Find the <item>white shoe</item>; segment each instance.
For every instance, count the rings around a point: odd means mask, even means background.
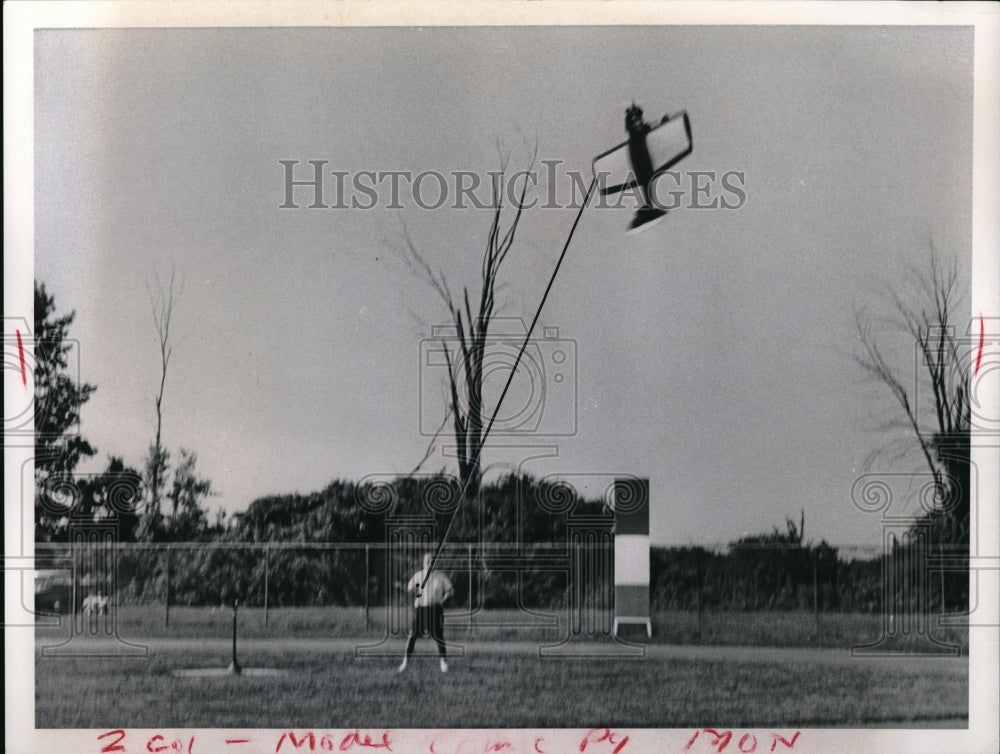
[[[397,672],[400,673],[404,672],[407,666],[407,660],[405,657],[402,662],[398,668]]]
[[[446,661],[443,657],[440,660],[440,669],[442,673],[446,673],[448,670],[448,666]]]

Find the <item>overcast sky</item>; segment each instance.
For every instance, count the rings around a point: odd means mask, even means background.
[[[165,390],[163,438],[168,448],[189,447],[220,494],[212,503],[236,512],[264,493],[314,492],[335,479],[409,471],[422,456],[444,407],[440,368],[421,368],[421,341],[448,318],[442,304],[402,263],[405,232],[457,289],[476,282],[491,212],[470,207],[423,209],[405,186],[394,208],[385,182],[373,209],[309,209],[311,189],[294,189],[299,209],[284,209],[284,160],[298,160],[296,178],[310,177],[309,160],[324,160],[350,183],[359,171],[485,172],[499,168],[498,148],[520,169],[537,143],[539,179],[503,273],[502,315],[530,320],[576,211],[543,206],[550,180],[542,161],[555,161],[560,201],[568,197],[572,171],[588,177],[592,158],[624,139],[623,110],[634,100],[652,117],[687,110],[695,149],[676,169],[741,173],[745,202],[737,209],[678,209],[649,231],[626,235],[631,209],[587,209],[539,324],[559,331],[533,352],[546,366],[540,432],[498,436],[484,462],[584,483],[619,473],[649,476],[652,493],[651,535],[656,544],[720,543],[806,515],[806,538],[873,545],[881,540],[880,520],[853,507],[850,490],[870,452],[889,439],[874,429],[893,410],[887,395],[852,366],[855,308],[885,303],[879,287],[925,261],[931,245],[969,276],[972,178],[972,29],[873,27],[613,28],[52,30],[36,34],[36,276],[54,293],[59,311],[74,310],[84,379],[99,388],[83,411],[82,433],[99,448],[95,470],[113,453],[138,466],[154,432],[159,361],[147,287],[175,271],[184,284],[173,324],[177,339]],[[554,351],[576,355],[559,383]],[[919,470],[920,457],[910,455],[885,470]],[[434,204],[436,183],[426,181],[420,199]],[[326,204],[336,203],[333,178],[328,176]],[[528,399],[515,390],[511,415]],[[438,453],[428,467],[448,465]]]

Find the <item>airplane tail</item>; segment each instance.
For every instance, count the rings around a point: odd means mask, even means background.
[[[629,233],[635,233],[653,226],[660,220],[667,215],[667,211],[663,209],[652,207],[643,207],[638,210],[628,228]]]

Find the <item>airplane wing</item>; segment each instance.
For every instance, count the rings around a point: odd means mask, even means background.
[[[659,173],[669,168],[691,153],[693,148],[689,118],[685,111],[650,130],[647,136],[647,144],[654,168],[654,173]]]
[[[685,111],[654,127],[647,133],[647,142],[655,173],[666,170],[691,153],[693,148],[689,118]],[[599,155],[593,160],[593,171],[601,194],[605,195],[631,189],[637,185],[629,157],[628,140]]]
[[[593,162],[593,171],[599,190],[602,195],[619,192],[637,186],[629,159],[628,140],[596,157]]]

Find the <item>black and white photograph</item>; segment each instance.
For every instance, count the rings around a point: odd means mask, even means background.
[[[10,3],[5,6],[4,438],[7,750],[14,752],[264,752],[380,750],[405,754],[896,751],[996,751],[998,736],[1000,366],[998,120],[1000,14],[992,4],[768,3],[249,4]]]

